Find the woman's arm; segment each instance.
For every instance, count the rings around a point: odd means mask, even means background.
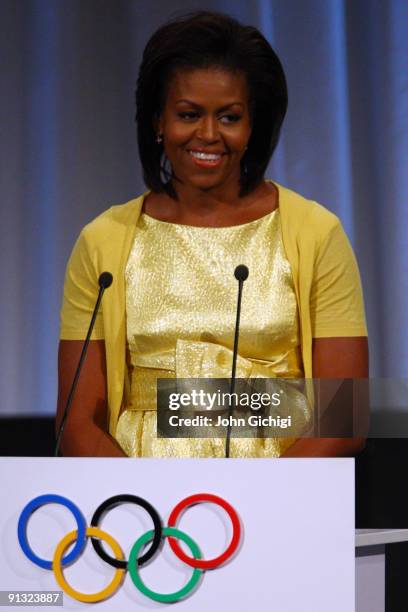
[[[354,378],[368,378],[368,341],[366,337],[346,337],[344,338],[317,338],[313,340],[313,378],[331,379]],[[365,438],[304,438],[296,441],[285,453],[283,457],[324,457],[353,456],[364,448]]]
[[[94,340],[89,343],[88,350],[71,407],[67,418],[61,442],[61,448],[64,456],[122,457],[126,455],[117,443],[107,432],[107,391],[105,345],[103,340]],[[81,353],[84,341],[70,340],[61,340],[59,345],[58,366],[58,377],[59,381],[56,426],[57,433],[62,417],[64,408]]]

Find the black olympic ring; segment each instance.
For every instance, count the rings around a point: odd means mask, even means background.
[[[96,510],[93,515],[90,524],[93,527],[99,527],[99,522],[106,514],[110,510],[124,503],[132,503],[142,507],[150,516],[153,522],[154,528],[154,535],[151,545],[145,554],[138,558],[137,562],[138,566],[142,566],[153,557],[160,547],[162,540],[162,524],[160,516],[151,504],[146,500],[137,496],[129,494],[121,494],[109,498],[102,503]],[[119,560],[108,555],[105,551],[100,540],[95,538],[90,538],[95,551],[104,561],[113,567],[123,569],[127,569],[129,563],[125,560]]]

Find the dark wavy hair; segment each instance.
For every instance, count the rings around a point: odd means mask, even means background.
[[[244,74],[248,85],[252,133],[244,156],[241,161],[240,194],[244,195],[252,191],[263,179],[265,171],[279,138],[280,128],[286,112],[288,99],[285,75],[279,59],[266,39],[255,27],[242,25],[228,15],[212,12],[195,12],[169,22],[158,29],[150,38],[144,51],[136,87],[136,117],[139,152],[146,185],[154,192],[167,192],[173,199],[177,197],[170,180],[171,174],[166,168],[163,144],[156,142],[155,126],[164,106],[169,82],[177,70],[215,67]]]

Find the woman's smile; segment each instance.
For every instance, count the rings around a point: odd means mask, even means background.
[[[225,153],[212,153],[199,150],[187,150],[192,159],[195,165],[201,168],[213,169],[218,167],[222,163]]]

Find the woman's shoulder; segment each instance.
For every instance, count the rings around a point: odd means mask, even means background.
[[[309,232],[315,234],[324,235],[341,226],[341,222],[337,216],[323,205],[279,184],[275,183],[279,191],[279,205],[282,223],[287,223],[291,228],[292,232],[297,230],[302,233]]]
[[[87,241],[97,241],[104,239],[108,236],[110,240],[114,240],[116,236],[119,238],[128,232],[133,231],[138,218],[141,212],[144,198],[146,194],[142,195],[123,204],[114,205],[107,209],[87,224],[83,228],[81,233]]]

